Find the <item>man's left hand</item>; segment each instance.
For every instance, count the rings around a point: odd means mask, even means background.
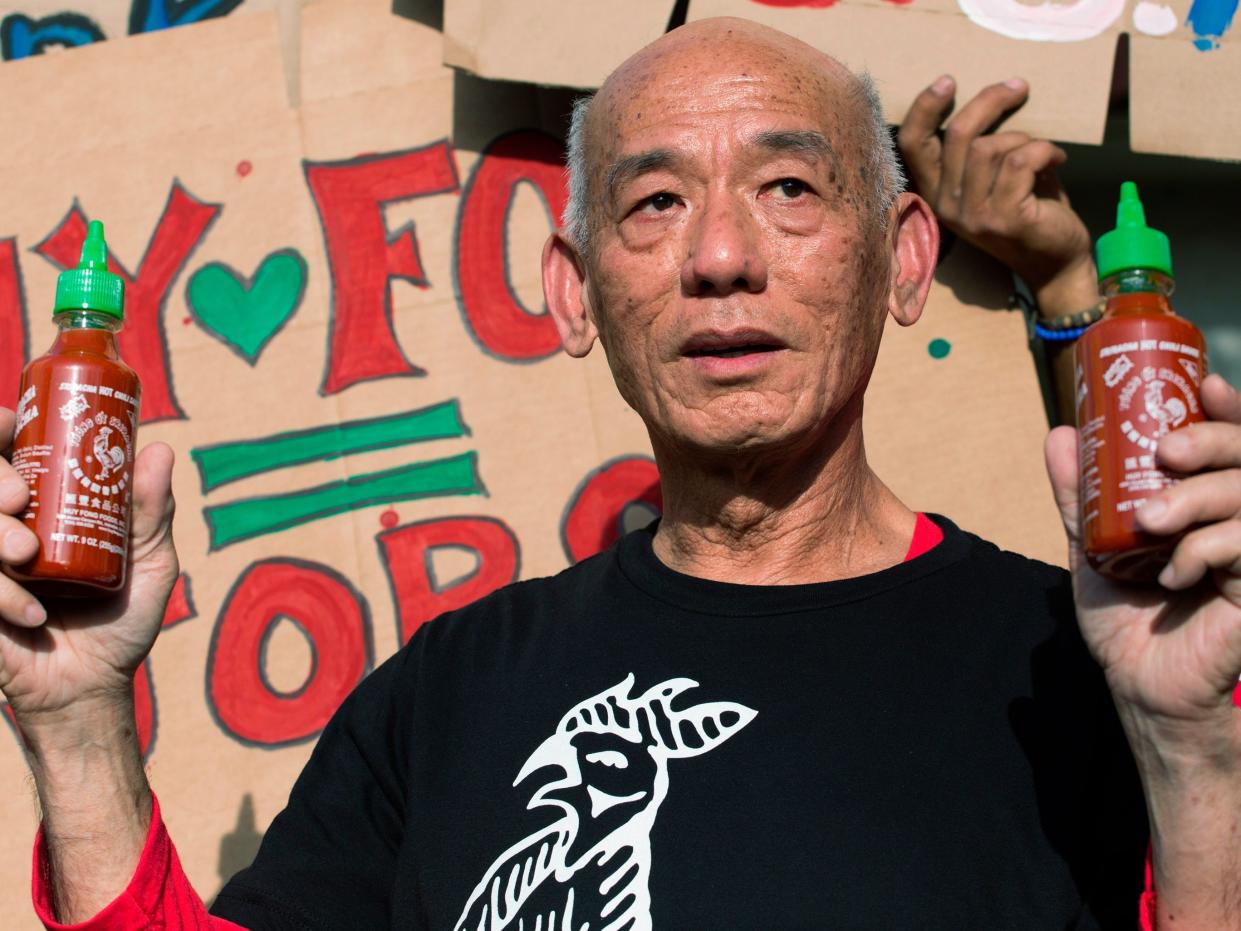
[[[1157,585],[1145,587],[1116,583],[1093,571],[1086,562],[1079,537],[1077,440],[1074,429],[1064,426],[1050,432],[1046,446],[1048,470],[1069,541],[1076,605],[1083,636],[1104,671],[1133,742],[1136,738],[1159,755],[1241,767],[1241,715],[1234,712],[1231,699],[1241,673],[1241,396],[1220,375],[1210,375],[1202,385],[1203,408],[1210,420],[1175,431],[1161,440],[1157,452],[1159,466],[1188,477],[1151,498],[1136,512],[1142,529],[1162,536],[1182,535]],[[1134,747],[1141,763],[1142,746]]]

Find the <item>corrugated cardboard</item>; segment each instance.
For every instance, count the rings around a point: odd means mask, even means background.
[[[1102,141],[1118,39],[1124,31],[1132,37],[1131,82],[1132,142],[1137,151],[1241,160],[1237,113],[1241,76],[1235,24],[1214,40],[1197,37],[1187,18],[1189,3],[1168,5],[1152,0],[1077,0],[1071,3],[1031,3],[1015,0],[689,0],[689,21],[728,14],[766,23],[815,45],[857,70],[868,70],[875,76],[889,121],[900,122],[916,94],[943,72],[957,77],[959,104],[987,85],[1017,75],[1031,81],[1031,100],[1004,126],[1055,140],[1097,144]],[[661,32],[671,4],[504,0],[445,0],[446,63],[484,77],[578,87],[596,87],[613,67]],[[1171,29],[1157,38],[1151,32]]]
[[[289,579],[314,579],[338,611],[331,643],[319,642],[319,668],[330,660],[347,681],[393,652],[439,594],[476,567],[470,556],[448,546],[430,550],[430,580],[414,536],[446,526],[463,541],[517,542],[517,560],[493,562],[458,591],[556,572],[583,546],[598,546],[621,520],[582,530],[565,519],[577,497],[621,476],[636,498],[652,499],[647,441],[640,422],[617,396],[601,352],[581,363],[546,348],[538,263],[561,177],[556,141],[568,95],[463,76],[442,65],[443,37],[425,24],[391,15],[388,0],[333,0],[302,11],[298,108],[285,95],[279,24],[273,13],[231,18],[0,66],[0,118],[24,131],[0,136],[0,164],[5,165],[0,242],[15,237],[32,352],[49,345],[55,267],[34,249],[76,209],[106,222],[113,255],[133,273],[170,203],[212,217],[173,275],[158,319],[166,336],[171,394],[183,415],[144,424],[140,441],[165,440],[176,449],[177,540],[186,576],[182,601],[146,665],[155,709],[149,771],[190,877],[205,899],[248,860],[308,755],[319,724],[291,694],[305,682],[318,613],[270,625],[260,674],[237,612],[251,594],[278,610]],[[1005,546],[1057,561],[1064,547],[1041,466],[1042,412],[1020,317],[1005,309],[1008,273],[959,245],[950,253],[921,324],[888,332],[867,403],[866,428],[871,461],[910,506],[942,512]],[[231,542],[208,519],[239,503],[463,456],[476,464],[478,486],[451,494],[382,502]],[[222,481],[195,468],[205,448],[454,405],[463,428]],[[307,271],[286,318],[260,344],[239,345],[237,334],[190,300],[191,284],[206,269],[229,269],[250,288],[268,256],[295,254]],[[361,344],[332,345],[342,294],[360,294],[360,281],[332,281],[332,274],[366,256],[367,236],[380,236],[395,268],[410,273],[378,286],[378,338],[398,353],[385,363],[402,371],[331,388],[333,351],[363,369],[376,358],[348,355]],[[0,926],[36,928],[27,897],[35,813],[17,739],[0,724]],[[355,255],[332,254],[314,187],[330,169],[395,164],[380,180],[405,192],[356,212]],[[480,254],[504,257],[503,291],[474,292]],[[518,362],[497,349],[496,322],[508,322],[530,354]],[[258,703],[235,705],[265,677]],[[15,384],[16,373],[0,354],[0,377]],[[416,608],[402,615],[400,596]]]
[[[976,25],[962,14],[955,0],[923,0],[900,6],[867,0],[848,0],[827,8],[766,6],[750,0],[691,0],[689,19],[723,15],[741,16],[781,29],[833,55],[854,70],[867,70],[875,77],[889,122],[900,123],[916,95],[941,74],[950,73],[958,80],[958,103],[964,103],[985,86],[1017,75],[1030,80],[1032,87],[1030,102],[1004,125],[1040,136],[1075,142],[1102,142],[1117,33],[1111,30],[1093,39],[1076,42],[1041,42],[1009,38]]]
[[[445,62],[481,76],[572,87],[596,87],[626,54],[654,40],[665,31],[674,5],[673,0],[546,0],[515,3],[510,0],[449,0],[444,6]]]
[[[1187,30],[1161,38],[1133,35],[1130,39],[1130,144],[1134,151],[1224,159],[1241,160],[1241,43],[1225,41],[1217,48],[1202,52],[1187,39]],[[1232,194],[1241,201],[1241,191]]]

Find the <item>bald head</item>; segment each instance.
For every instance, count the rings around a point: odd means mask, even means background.
[[[627,137],[660,119],[669,103],[711,87],[710,106],[723,110],[732,106],[745,107],[755,85],[775,88],[824,127],[825,156],[835,159],[840,169],[841,193],[881,225],[894,198],[904,186],[873,83],[868,76],[858,77],[833,58],[791,36],[749,20],[723,17],[692,22],[660,37],[619,65],[593,97],[580,99],[574,109],[568,143],[570,197],[565,216],[565,233],[578,249],[589,253],[597,221],[596,211]],[[800,141],[810,145],[814,140],[804,134]]]

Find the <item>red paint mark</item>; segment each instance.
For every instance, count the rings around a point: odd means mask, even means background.
[[[569,505],[562,523],[562,544],[571,563],[576,563],[611,546],[621,536],[621,522],[626,506],[635,503],[644,503],[662,512],[662,498],[657,467],[653,461],[646,457],[632,456],[613,461],[592,473],[580,487]]]
[[[240,160],[236,166],[236,172],[239,177],[243,178],[247,176],[251,173],[253,167],[251,162],[248,160]]]
[[[363,600],[347,581],[326,566],[287,559],[272,559],[253,563],[238,580],[227,597],[214,630],[208,656],[208,702],[221,725],[239,740],[266,746],[297,742],[317,735],[339,705],[368,670],[371,659],[369,618]],[[270,628],[283,617],[295,621],[313,644],[315,661],[310,680],[294,694],[276,693],[266,682],[261,668],[263,643]]]
[[[838,0],[752,0],[752,2],[767,6],[786,8],[804,7],[807,8],[829,8],[835,4]]]
[[[392,329],[390,280],[396,277],[429,288],[419,254],[416,235],[412,222],[391,235],[384,224],[383,206],[398,201],[456,191],[458,184],[452,151],[447,142],[439,142],[423,148],[337,162],[304,162],[304,171],[322,223],[333,285],[329,356],[321,393],[333,394],[361,381],[392,376],[426,374],[403,355]]]
[[[399,517],[397,513],[394,509],[386,509],[380,516],[380,522],[383,527],[390,529],[396,526],[399,521]]]
[[[554,323],[547,313],[532,313],[523,307],[508,281],[507,226],[511,203],[520,182],[532,184],[542,195],[556,223],[561,219],[567,200],[563,146],[551,136],[535,131],[520,131],[496,138],[483,151],[466,189],[457,231],[457,284],[463,314],[474,335],[484,348],[500,358],[522,360],[546,357],[559,349],[560,344]]]
[[[141,423],[185,418],[174,395],[162,319],[162,315],[172,284],[221,209],[220,205],[201,202],[188,193],[178,182],[173,182],[168,200],[134,277],[110,255],[109,268],[126,279],[126,300],[125,327],[118,335],[118,345],[122,356],[137,372],[142,383]],[[34,250],[62,269],[77,265],[86,228],[86,220],[76,202],[61,223]]]
[[[16,722],[14,714],[8,702],[0,704],[0,711],[4,719],[10,727],[15,738],[24,746],[25,741],[21,731]]]
[[[405,643],[423,623],[445,612],[462,607],[517,579],[520,561],[518,541],[512,530],[499,520],[485,517],[455,517],[414,523],[377,535],[383,560],[396,601],[400,642]],[[444,588],[437,584],[432,571],[429,553],[437,547],[464,547],[477,555],[478,565],[472,573]]]
[[[190,577],[182,572],[175,584],[168,601],[162,622],[162,629],[170,628],[182,622],[196,617],[197,613],[192,597]]]
[[[150,673],[150,660],[146,659],[137,669],[134,676],[135,710],[136,723],[141,752],[144,758],[148,757],[153,746],[156,734],[157,721],[155,696]]]
[[[16,408],[20,376],[26,360],[28,341],[24,296],[16,252],[16,239],[10,238],[0,240],[0,405],[12,409]]]

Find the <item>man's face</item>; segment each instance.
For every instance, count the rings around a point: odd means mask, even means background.
[[[611,90],[595,125],[594,240],[586,268],[587,303],[621,392],[647,423],[657,443],[722,453],[801,445],[819,439],[842,408],[860,397],[873,363],[887,305],[890,248],[875,219],[859,152],[861,108],[840,75],[806,69],[759,50],[734,55],[708,44],[688,53],[662,56],[649,69]]]

